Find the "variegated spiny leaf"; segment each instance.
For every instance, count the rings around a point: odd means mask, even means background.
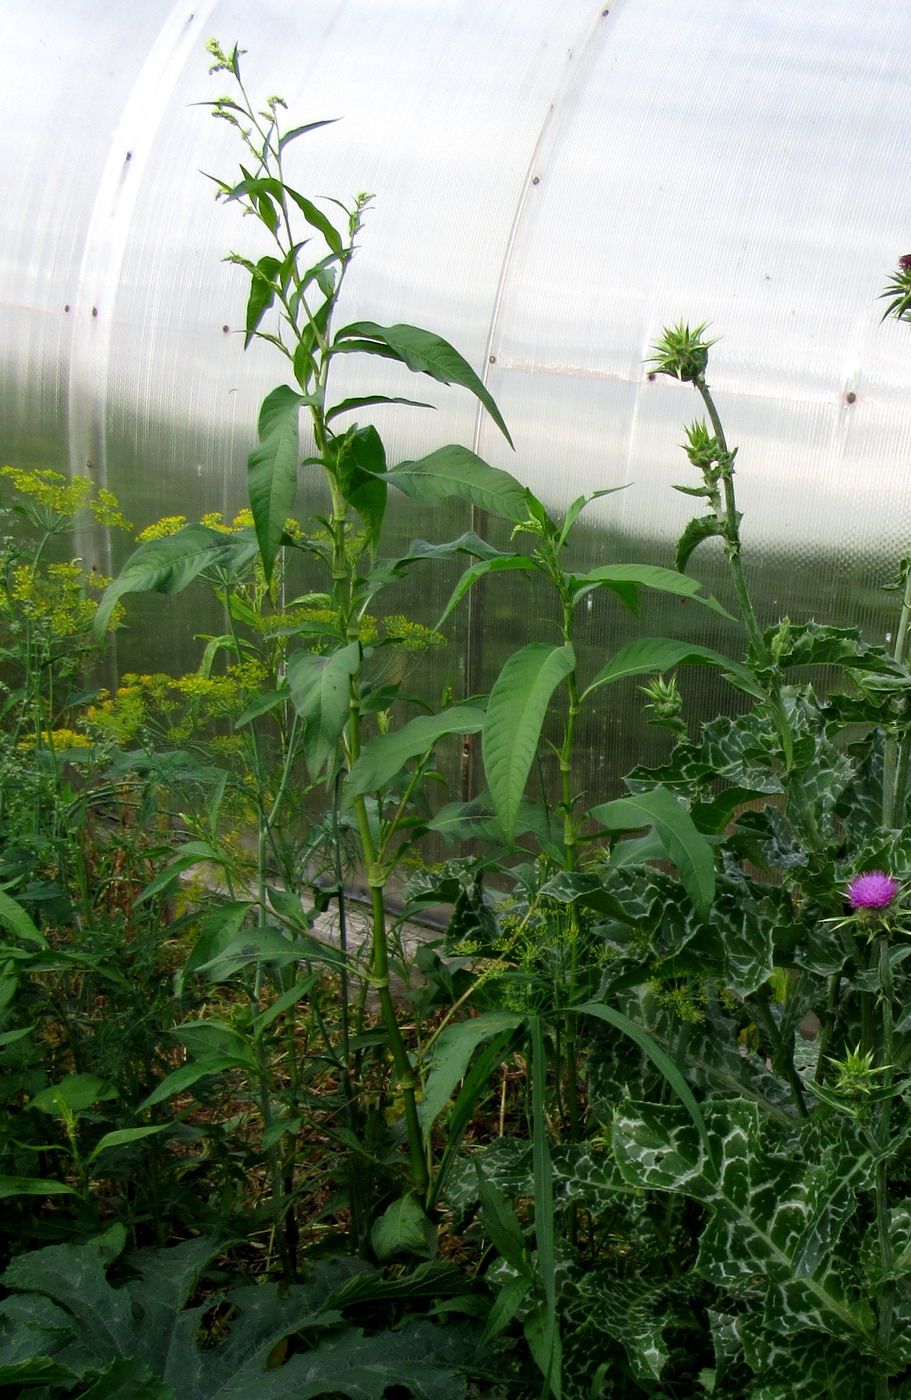
[[[623,1346],[633,1373],[638,1380],[658,1381],[670,1355],[663,1335],[673,1318],[667,1300],[673,1286],[663,1279],[655,1282],[642,1277],[624,1278],[616,1260],[584,1268],[565,1251],[557,1262],[557,1286],[563,1347],[563,1394],[566,1400],[589,1400],[594,1370],[607,1351],[606,1342],[615,1341]]]
[[[808,855],[795,840],[789,824],[779,808],[769,803],[759,811],[746,811],[738,817],[734,836],[729,845],[734,849],[752,858],[760,865],[764,863],[772,867],[776,866],[784,870],[801,868],[807,865]]]
[[[611,915],[618,926],[615,931],[620,940],[633,938],[643,956],[650,952],[653,956],[663,959],[678,953],[696,934],[701,924],[690,903],[682,894],[678,882],[665,872],[648,865],[631,864],[614,869],[604,879],[604,897],[599,900],[598,907]]]
[[[714,1386],[721,1393],[728,1394],[723,1385],[743,1362],[743,1348],[740,1334],[741,1318],[738,1314],[708,1307],[707,1312],[715,1361]],[[737,1386],[737,1395],[741,1393],[743,1387]]]
[[[632,1184],[651,1189],[680,1192],[704,1203],[711,1211],[700,1241],[697,1271],[721,1287],[739,1288],[761,1278],[766,1284],[764,1316],[767,1327],[787,1332],[797,1326],[827,1332],[867,1349],[874,1343],[875,1323],[870,1306],[850,1294],[844,1263],[835,1249],[846,1220],[854,1212],[856,1192],[872,1188],[872,1154],[866,1143],[845,1124],[817,1126],[813,1121],[794,1134],[780,1155],[764,1148],[757,1105],[734,1100],[705,1104],[705,1117],[720,1167],[708,1160],[688,1118],[675,1105],[629,1104],[614,1117],[613,1146],[622,1175]]]
[[[908,673],[891,658],[883,647],[866,644],[858,628],[839,628],[812,621],[798,626],[788,625],[786,646],[779,659],[781,667],[833,665],[850,670],[858,670],[877,675],[884,675],[908,682]],[[767,644],[773,641],[780,628],[774,627],[766,633]]]
[[[706,1097],[720,1099],[741,1096],[759,1105],[766,1117],[785,1127],[790,1127],[796,1116],[793,1093],[789,1085],[770,1071],[763,1055],[756,1052],[746,1053],[738,1037],[739,1026],[733,1017],[726,1015],[717,1000],[709,999],[706,1003],[702,1020],[692,1025],[687,1050],[688,1080],[699,1093],[700,1100]]]
[[[707,791],[716,777],[758,792],[775,793],[783,791],[778,773],[780,737],[770,717],[763,710],[755,709],[747,714],[733,718],[723,716],[704,726],[700,745],[681,744],[676,747],[667,763],[657,768],[635,767],[624,781],[632,792],[659,784],[691,794],[693,786]]]
[[[741,996],[748,996],[769,980],[773,970],[773,924],[763,901],[754,897],[746,881],[728,877],[719,877],[716,883],[716,897],[712,912],[712,923],[723,949],[725,983]]]
[[[627,1272],[640,1273],[650,1264],[663,1263],[667,1250],[667,1209],[665,1200],[631,1187],[623,1179],[609,1149],[587,1142],[567,1143],[555,1148],[552,1154],[555,1199],[559,1208],[574,1205],[583,1209],[599,1232],[608,1232],[614,1248],[623,1255]]]
[[[587,1093],[592,1110],[604,1121],[610,1121],[618,1106],[630,1097],[646,1100],[660,1095],[663,1082],[661,1074],[642,1048],[628,1036],[618,1035],[612,1027],[601,1022],[593,1023],[588,1033],[588,1051],[585,1067]],[[666,1048],[671,1040],[671,1031],[675,1018],[649,996],[643,985],[624,994],[611,996],[611,1003],[638,1024],[660,1045]]]
[[[445,1191],[446,1204],[458,1220],[473,1211],[479,1202],[478,1164],[485,1178],[512,1200],[533,1195],[532,1150],[527,1138],[502,1137],[495,1140],[480,1153],[475,1152],[463,1157],[454,1164],[447,1179]]]
[[[742,1322],[739,1329],[746,1361],[756,1377],[756,1387],[750,1392],[752,1400],[864,1400],[874,1394],[875,1376],[874,1364],[849,1343],[817,1332],[797,1329],[784,1334],[768,1330],[757,1314]]]

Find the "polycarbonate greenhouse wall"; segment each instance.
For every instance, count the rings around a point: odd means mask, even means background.
[[[911,333],[882,315],[877,295],[911,241],[911,21],[906,0],[788,0],[618,0],[607,9],[583,0],[282,0],[199,0],[5,0],[0,456],[12,463],[87,473],[116,492],[138,529],[161,515],[240,507],[260,398],[288,375],[266,345],[242,351],[245,277],[222,259],[229,249],[261,255],[252,224],[216,202],[204,172],[236,178],[236,135],[201,105],[224,91],[224,75],[208,76],[207,37],[244,47],[249,91],[284,96],[293,122],[340,119],[294,145],[288,176],[311,196],[376,195],[347,289],[347,319],[412,322],[443,334],[482,374],[512,429],[515,454],[464,391],[420,383],[438,410],[382,409],[373,416],[393,461],[457,440],[519,476],[557,510],[585,491],[627,485],[598,503],[579,548],[590,563],[619,557],[667,564],[694,503],[670,488],[692,472],[677,445],[699,406],[690,388],[645,374],[648,349],[666,323],[707,321],[718,338],[708,375],[738,454],[738,486],[749,568],[765,615],[858,622],[881,641],[891,606],[879,590],[911,545]],[[741,633],[698,606],[648,605],[638,623],[599,600],[587,638],[593,664],[636,632],[687,636],[737,652]],[[474,673],[488,682],[507,649],[548,631],[520,580],[485,593]],[[145,650],[190,656],[199,622],[191,598],[133,604],[117,646],[132,665]],[[593,762],[621,769],[645,744],[633,685],[610,701],[590,738]],[[373,360],[348,357],[351,381],[413,395],[411,376]],[[396,529],[437,539],[467,527],[467,518],[421,515],[401,502]],[[430,622],[449,582],[414,576],[400,603]],[[717,553],[709,544],[691,567],[725,594]],[[84,539],[86,560],[110,572],[104,539]],[[723,693],[702,677],[697,705],[714,708]]]

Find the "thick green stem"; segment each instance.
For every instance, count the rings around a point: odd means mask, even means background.
[[[732,478],[733,472],[733,458],[728,447],[721,420],[703,375],[699,375],[693,381],[707,409],[724,463],[722,478],[724,497],[724,528],[725,552],[728,559],[739,606],[755,653],[766,665],[771,665],[772,659],[756,618],[742,566],[739,524]]]
[[[571,873],[577,869],[577,834],[572,787],[572,766],[576,722],[581,703],[576,672],[572,670],[567,678],[567,711],[559,757],[565,870]],[[570,1137],[577,1141],[581,1133],[579,1105],[577,1017],[571,1011],[565,1015],[563,1039],[565,1043],[564,1060]],[[563,641],[567,646],[573,643],[575,619],[573,596],[567,588],[556,550],[548,560],[551,576],[560,593],[563,615]],[[575,904],[570,903],[565,924],[569,948],[569,1006],[575,1003],[578,968],[580,930],[578,910]],[[558,1053],[557,1083],[561,1078]]]
[[[430,1179],[417,1107],[417,1077],[409,1057],[397,1018],[391,993],[384,894],[387,873],[377,860],[377,852],[364,796],[353,798],[353,807],[370,893],[372,916],[370,982],[378,997],[389,1047],[403,1097],[412,1172],[416,1186],[423,1192],[427,1189]],[[352,678],[348,735],[350,764],[356,762],[360,749],[360,725],[359,698],[356,678]]]
[[[886,1096],[879,1105],[876,1127],[878,1154],[875,1170],[875,1197],[877,1232],[884,1286],[879,1299],[877,1340],[880,1357],[876,1380],[876,1400],[887,1400],[889,1392],[890,1354],[895,1299],[894,1266],[888,1187],[889,1146],[892,1099]],[[882,1088],[887,1091],[892,1087],[894,1068],[893,1020],[892,1005],[894,991],[887,933],[883,932],[877,935],[875,956],[879,972],[881,1020]]]
[[[814,1077],[816,1082],[820,1084],[824,1082],[828,1057],[828,1051],[831,1043],[839,1002],[839,995],[841,979],[841,974],[837,973],[830,976],[828,991],[825,1017],[821,1032],[817,1062]]]
[[[882,791],[882,824],[888,830],[895,828],[899,802],[903,808],[906,795],[908,763],[907,740],[904,736],[900,739],[894,731],[887,731],[884,744]],[[911,562],[906,566],[901,612],[892,656],[898,665],[905,664],[909,626],[911,622]]]
[[[793,768],[794,754],[792,733],[782,696],[780,673],[756,617],[742,565],[739,523],[733,479],[733,455],[729,449],[721,420],[703,375],[698,375],[693,381],[707,409],[720,452],[723,509],[720,521],[723,531],[724,545],[739,606],[756,661],[766,674],[763,682],[768,698],[769,708],[781,741],[786,778]],[[788,807],[794,811],[805,839],[812,849],[820,850],[822,839],[815,815],[800,782],[786,784]]]

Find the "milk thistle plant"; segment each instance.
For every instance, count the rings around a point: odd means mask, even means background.
[[[635,769],[626,781],[639,791],[658,781],[685,796],[699,826],[716,832],[724,867],[711,919],[725,925],[719,968],[754,1023],[749,1037],[791,1097],[782,1121],[770,1083],[735,1101],[717,1092],[701,1105],[708,1137],[686,1141],[686,1114],[642,1104],[625,1106],[615,1117],[613,1144],[622,1176],[630,1184],[689,1195],[710,1208],[695,1270],[722,1288],[746,1288],[731,1302],[742,1338],[740,1357],[763,1400],[802,1394],[899,1396],[907,1393],[909,1310],[905,1288],[904,1148],[911,1041],[901,1008],[909,996],[903,878],[911,860],[908,838],[908,568],[901,565],[901,619],[892,653],[866,644],[856,631],[788,620],[763,628],[750,598],[735,493],[735,462],[708,379],[711,346],[702,327],[677,326],[656,345],[652,369],[693,385],[708,415],[688,428],[683,449],[702,481],[676,488],[707,506],[684,530],[677,547],[677,566],[685,570],[705,540],[721,542],[748,640],[745,675],[728,666],[728,679],[753,702],[747,714],[706,725],[698,743],[683,738],[664,766]],[[792,673],[805,665],[839,666],[848,688],[823,698]],[[704,928],[671,948],[700,954],[703,972],[717,956]],[[904,320],[904,265],[889,288],[891,315]],[[750,1185],[735,1193],[726,1186],[736,1160]],[[798,1054],[801,1028],[815,1041],[813,1058]],[[723,1368],[715,1368],[709,1390],[728,1395]],[[738,920],[728,924],[724,907],[731,896],[737,900]],[[703,1064],[706,1051],[691,1039],[689,1050]],[[750,926],[750,950],[736,946]]]

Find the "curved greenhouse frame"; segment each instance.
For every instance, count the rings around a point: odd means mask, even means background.
[[[345,296],[352,317],[426,325],[450,340],[481,373],[511,426],[515,455],[463,392],[430,387],[437,410],[377,409],[390,459],[417,456],[443,441],[460,441],[513,472],[557,509],[584,491],[629,485],[591,509],[590,557],[671,558],[689,503],[670,489],[689,470],[677,446],[694,406],[680,385],[646,376],[648,350],[666,323],[707,321],[717,337],[709,377],[735,442],[748,562],[770,617],[782,610],[862,623],[882,637],[879,585],[893,575],[911,532],[905,472],[911,429],[905,330],[881,323],[878,296],[911,228],[911,201],[902,161],[911,141],[907,16],[900,0],[874,0],[859,26],[854,6],[803,1],[771,11],[757,0],[720,0],[686,8],[669,0],[477,5],[458,0],[439,6],[318,0],[307,6],[147,3],[138,9],[84,0],[35,6],[8,6],[2,342],[4,454],[15,465],[59,467],[112,488],[138,525],[164,514],[238,508],[260,400],[279,375],[263,345],[243,354],[244,277],[221,260],[229,249],[247,252],[248,226],[214,203],[204,172],[232,176],[235,134],[203,105],[220,94],[219,77],[207,77],[206,37],[244,44],[250,93],[280,92],[296,121],[339,118],[295,147],[293,177],[314,196],[376,195]],[[505,592],[482,630],[496,639],[523,597]],[[677,630],[712,642],[717,623],[688,609]],[[82,553],[106,573],[112,565],[104,538],[85,539]],[[624,621],[593,619],[596,648],[623,635]],[[388,368],[379,387],[400,393],[405,371]],[[403,513],[402,531],[427,528]]]

